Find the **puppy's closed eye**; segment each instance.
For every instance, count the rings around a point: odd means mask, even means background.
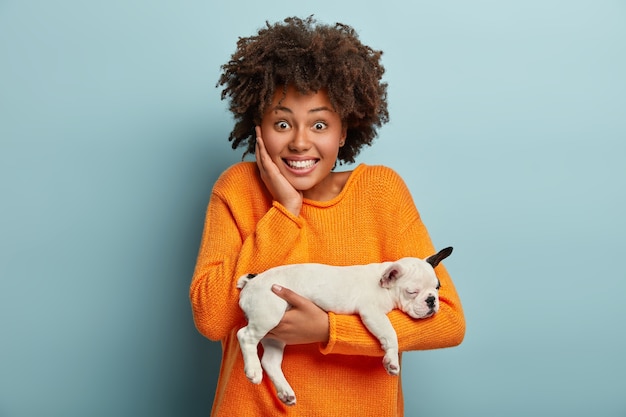
[[[419,290],[411,290],[407,289],[406,292],[407,293],[409,297],[414,298],[419,294]]]

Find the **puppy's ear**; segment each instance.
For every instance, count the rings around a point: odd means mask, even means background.
[[[380,280],[380,284],[382,288],[387,288],[391,287],[394,281],[399,277],[403,275],[403,269],[398,263],[394,263],[386,269],[382,276]]]
[[[429,263],[434,268],[444,259],[446,258],[452,253],[453,249],[452,247],[448,247],[441,250],[436,254],[429,257],[424,260]]]

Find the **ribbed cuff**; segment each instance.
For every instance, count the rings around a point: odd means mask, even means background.
[[[332,312],[328,312],[329,328],[329,341],[325,344],[320,344],[320,352],[325,355],[332,353],[332,351],[336,342],[336,315]]]
[[[283,205],[276,201],[273,201],[272,206],[290,219],[295,223],[301,228],[303,226],[304,222],[302,218],[298,216],[296,216],[284,207]]]
[[[363,325],[359,317],[354,315],[339,315],[329,312],[329,342],[325,345],[320,345],[320,352],[325,355],[333,353],[336,354],[374,356],[383,356],[383,352],[378,341]]]

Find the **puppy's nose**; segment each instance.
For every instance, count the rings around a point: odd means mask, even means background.
[[[434,308],[436,298],[435,297],[431,295],[432,296],[427,297],[425,301],[426,303],[429,308]]]

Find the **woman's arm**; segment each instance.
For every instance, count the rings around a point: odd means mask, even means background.
[[[190,289],[190,297],[195,324],[199,331],[208,338],[214,340],[222,340],[233,328],[245,325],[245,319],[238,305],[240,291],[236,287],[236,282],[241,275],[262,271],[281,264],[300,262],[292,248],[305,245],[301,221],[278,204],[251,207],[247,202],[234,201],[228,195],[241,195],[241,188],[235,193],[228,193],[228,187],[241,187],[241,184],[226,184],[218,179],[208,207],[198,258]]]
[[[424,319],[414,319],[399,310],[391,311],[388,316],[398,336],[399,351],[422,350],[456,346],[462,342],[465,332],[465,320],[460,300],[453,283],[444,265],[440,264],[435,271],[441,283],[441,287],[439,291],[440,309],[434,316]],[[382,356],[383,352],[380,347],[380,343],[363,325],[359,317],[355,315],[338,315],[329,313],[330,335],[328,343],[321,348],[323,353],[334,353],[355,355]],[[424,258],[437,252],[432,248],[426,253],[422,252],[419,257]],[[423,244],[419,246],[431,246],[429,238],[427,244]]]
[[[329,338],[329,324],[328,313],[323,310],[311,301],[287,288],[283,288],[275,285],[272,289],[274,293],[285,300],[291,307],[286,311],[281,321],[273,330],[268,333],[268,336],[278,339],[289,345],[294,344],[321,343],[327,343]]]

